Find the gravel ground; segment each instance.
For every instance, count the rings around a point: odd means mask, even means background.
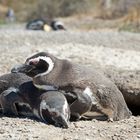
[[[0,28],[0,58],[1,62],[0,67],[0,74],[6,73],[10,71],[11,67],[19,63],[23,63],[27,57],[37,52],[42,51],[48,51],[53,54],[61,58],[66,58],[72,61],[83,64],[89,65],[93,65],[99,67],[108,67],[113,66],[120,69],[133,70],[140,70],[140,34],[137,34],[125,32],[103,31],[85,32],[76,32],[72,31],[62,32],[54,32],[32,31],[26,31],[22,25],[18,26],[4,27]],[[43,123],[33,119],[23,118],[9,118],[1,115],[0,120],[0,139],[3,140],[11,139],[14,140],[20,140],[35,139],[40,140],[44,139],[51,140],[140,140],[140,116],[133,116],[129,119],[116,122],[110,122],[93,120],[91,121],[85,121],[71,122],[68,129],[57,128],[51,125],[47,125]]]

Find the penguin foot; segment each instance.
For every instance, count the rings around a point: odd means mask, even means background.
[[[70,119],[70,121],[77,121],[81,119],[81,118],[80,114],[76,113],[72,113]]]
[[[108,118],[108,122],[114,122],[113,119],[114,118]]]

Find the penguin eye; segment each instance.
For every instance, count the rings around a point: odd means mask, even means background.
[[[29,61],[29,65],[33,65],[33,64],[32,60],[30,63]]]
[[[51,112],[50,114],[53,116],[57,116],[58,115],[57,112]]]
[[[58,25],[58,29],[63,29],[65,28],[61,25]]]

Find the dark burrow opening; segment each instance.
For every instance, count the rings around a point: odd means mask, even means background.
[[[128,107],[132,113],[132,115],[136,116],[140,116],[140,106],[132,105],[129,104]]]
[[[136,116],[140,116],[140,94],[137,90],[135,91],[134,89],[132,93],[132,90],[120,89],[120,90],[123,94],[125,100],[128,107],[132,113],[132,115]]]

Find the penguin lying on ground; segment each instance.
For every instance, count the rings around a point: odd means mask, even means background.
[[[64,28],[64,23],[60,21],[54,20],[53,20],[50,25],[52,29],[56,31],[61,30],[66,30],[65,26]]]
[[[47,89],[47,85],[53,86],[54,89],[66,91],[64,92],[69,93],[72,95],[76,96],[76,99],[71,103],[70,107],[71,115],[78,119],[83,115],[89,111],[95,110],[95,108],[101,112],[106,115],[109,120],[119,120],[123,119],[128,118],[132,115],[128,108],[123,97],[123,96],[116,86],[108,79],[103,75],[92,68],[87,68],[86,66],[82,66],[63,59],[59,59],[50,54],[46,52],[41,52],[32,56],[26,60],[25,64],[19,66],[12,69],[12,72],[20,72],[24,73],[33,78],[33,84],[38,88],[43,89]]]
[[[33,81],[31,80],[33,79],[28,76],[22,73],[9,73],[7,74],[1,75],[0,78],[0,94],[5,90],[6,90],[11,87],[15,88],[19,88],[19,86],[25,82],[29,81]]]
[[[48,31],[55,30],[53,31],[62,30],[66,30],[63,23],[59,21],[55,20],[51,21],[51,22],[49,25],[45,20],[41,19],[34,19],[36,20],[32,20],[27,23],[26,28],[26,29],[31,30],[41,30]]]
[[[13,81],[10,82],[8,89],[2,87],[4,86],[0,84],[1,93],[0,96],[0,102],[2,109],[3,113],[6,115],[11,115],[9,116],[16,115],[16,116],[23,115],[28,117],[32,116],[35,116],[40,119],[40,120],[53,125],[61,127],[68,128],[68,124],[70,115],[69,107],[67,101],[65,97],[61,92],[55,91],[45,91],[37,89],[33,84],[30,77],[28,81],[28,76],[18,73],[16,74],[9,74],[1,76],[0,79],[2,79],[6,81],[12,77],[13,77]],[[19,82],[17,83],[16,84],[16,80]]]

